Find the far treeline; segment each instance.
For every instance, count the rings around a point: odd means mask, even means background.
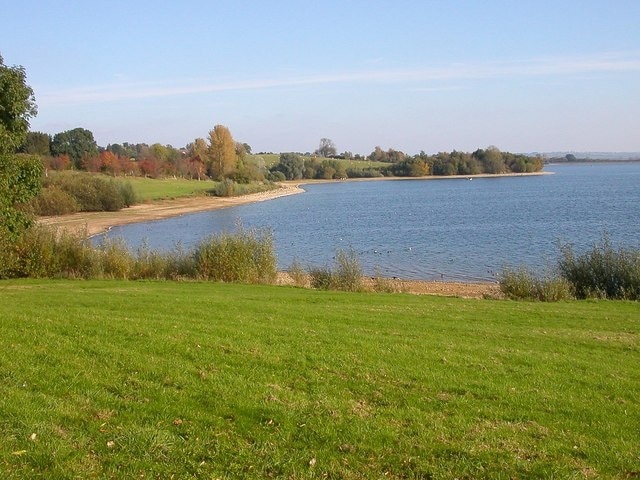
[[[217,124],[205,139],[198,138],[183,148],[175,148],[170,145],[137,143],[110,144],[103,148],[98,146],[91,131],[81,128],[58,133],[53,136],[39,132],[29,132],[24,143],[19,150],[24,153],[35,154],[41,157],[45,169],[58,171],[71,169],[115,176],[178,177],[194,179],[231,180],[238,183],[308,179],[337,179],[387,176],[411,177],[514,173],[528,173],[541,171],[544,163],[542,157],[502,152],[493,146],[470,153],[455,151],[428,155],[424,151],[413,156],[397,150],[377,147],[367,156],[353,155],[349,152],[337,155],[332,140],[323,138],[318,149],[313,153],[282,153],[276,162],[265,162],[262,155],[252,155],[250,144],[235,141],[227,127]]]

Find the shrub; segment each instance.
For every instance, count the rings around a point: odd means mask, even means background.
[[[103,244],[99,250],[100,254],[100,264],[102,275],[108,278],[121,279],[128,279],[132,277],[132,274],[135,270],[135,260],[127,248],[123,240],[119,239],[110,240]]]
[[[517,300],[535,300],[549,302],[565,300],[573,298],[572,289],[571,284],[564,279],[551,275],[539,277],[525,267],[520,267],[516,269],[505,269],[500,275],[499,280],[500,290],[507,298]]]
[[[121,196],[125,206],[129,207],[137,203],[137,198],[135,192],[131,183],[127,181],[128,182],[116,182]]]
[[[116,211],[135,203],[135,194],[130,183],[105,178],[101,176],[71,172],[61,172],[50,176],[45,183],[45,188],[40,196],[52,194],[49,190],[54,189],[65,192],[69,196],[75,199],[79,211]],[[59,195],[57,192],[52,195]]]
[[[313,267],[309,269],[310,281],[313,288],[329,290],[363,291],[363,272],[359,260],[355,251],[351,249],[346,252],[340,249],[336,251],[335,264],[335,270],[328,267]]]
[[[317,289],[326,290],[337,289],[332,270],[328,267],[310,267],[309,270],[310,281],[311,287]]]
[[[510,299],[534,299],[534,290],[536,279],[532,273],[526,267],[521,267],[516,269],[505,269],[499,276],[499,281],[500,289],[505,296]]]
[[[352,248],[347,251],[339,249],[336,253],[336,263],[337,267],[334,273],[335,280],[338,285],[340,290],[354,291],[358,291],[362,290],[363,285],[362,281],[363,273],[360,263],[356,253]]]
[[[225,178],[214,187],[211,192],[214,196],[225,197],[235,196],[235,183],[233,180]]]
[[[309,282],[309,276],[304,270],[302,266],[298,260],[295,258],[289,269],[288,273],[293,281],[294,285],[302,287],[307,286]]]
[[[40,194],[32,200],[31,205],[35,215],[42,216],[64,215],[74,213],[80,211],[80,206],[74,197],[57,186],[53,185],[42,190]]]
[[[194,252],[195,268],[199,277],[206,279],[230,282],[265,283],[272,283],[276,277],[276,258],[271,234],[253,230],[247,231],[241,228],[235,234],[223,233],[209,238],[198,245]]]
[[[57,232],[49,228],[40,226],[33,226],[23,232],[16,241],[2,249],[0,253],[0,278],[37,277],[97,278],[101,273],[100,263],[96,252],[81,236]]]
[[[267,191],[279,188],[279,186],[271,182],[236,183],[233,179],[225,178],[216,185],[213,189],[209,191],[209,194],[222,197],[238,196]]]
[[[600,244],[595,244],[590,250],[579,256],[575,255],[571,246],[567,244],[560,246],[561,257],[558,263],[558,269],[561,276],[572,285],[577,298],[602,298],[640,300],[640,251],[636,249],[614,249],[609,239],[605,236]]]

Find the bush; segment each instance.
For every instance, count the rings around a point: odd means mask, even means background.
[[[571,284],[564,279],[549,275],[541,278],[537,276],[525,267],[521,267],[516,269],[505,269],[501,274],[499,278],[500,290],[507,298],[517,300],[535,300],[549,302],[565,300],[573,298],[572,289]]]
[[[53,185],[42,190],[40,194],[31,201],[31,206],[35,215],[42,216],[49,216],[70,214],[80,211],[80,206],[74,197],[57,186]]]
[[[311,281],[311,286],[318,289],[352,291],[363,291],[363,272],[359,260],[355,251],[351,249],[346,252],[340,249],[336,252],[335,263],[335,269],[324,267],[316,267],[310,268],[309,273]]]
[[[101,269],[97,252],[82,237],[65,233],[59,233],[49,228],[40,226],[33,226],[23,232],[16,241],[2,249],[0,253],[0,278],[11,278],[30,277],[34,278],[51,277],[80,278],[95,278],[101,275]]]
[[[217,184],[213,189],[209,191],[209,194],[222,197],[238,196],[245,195],[267,191],[279,188],[279,186],[271,182],[237,183],[231,179],[227,178]]]
[[[600,298],[640,300],[640,251],[636,249],[614,249],[609,239],[605,236],[600,244],[596,244],[589,250],[582,255],[576,257],[571,246],[567,244],[560,246],[561,252],[561,258],[558,263],[558,269],[561,277],[571,284],[577,298]]]
[[[47,197],[55,196],[60,197],[60,190],[74,199],[77,205],[77,211],[116,211],[134,204],[136,200],[134,191],[130,183],[105,178],[101,176],[74,172],[60,172],[52,175],[45,180],[45,187],[40,196],[44,196],[45,200],[36,199],[35,205],[42,203],[45,208],[48,204]],[[64,203],[71,209],[71,204],[67,198]],[[42,211],[54,211],[50,209],[46,210]]]
[[[324,290],[328,290],[337,289],[336,281],[335,283],[333,273],[330,268],[325,266],[326,267],[313,267],[309,268],[310,282],[312,288]]]
[[[295,258],[288,271],[289,275],[296,286],[304,287],[309,284],[309,276],[304,270],[302,266],[298,260]]]
[[[229,179],[224,179],[216,185],[211,191],[212,195],[222,197],[229,197],[235,195],[235,188],[236,184],[233,180]]]
[[[198,276],[205,279],[229,282],[268,283],[274,282],[277,274],[276,261],[272,237],[270,233],[261,233],[254,230],[246,231],[241,228],[235,234],[225,233],[213,236],[199,244],[194,252],[195,266]]]

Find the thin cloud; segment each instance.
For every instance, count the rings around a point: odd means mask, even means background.
[[[58,106],[103,103],[133,99],[155,98],[223,92],[228,91],[257,90],[305,86],[353,83],[357,84],[388,83],[392,84],[418,82],[467,80],[514,77],[547,76],[564,76],[591,73],[607,73],[636,72],[640,71],[640,54],[618,54],[614,53],[600,56],[567,58],[545,58],[506,63],[463,64],[459,63],[436,68],[401,70],[370,70],[359,72],[341,73],[284,78],[260,78],[256,79],[220,82],[186,81],[180,84],[158,83],[120,83],[52,91],[41,91],[38,97],[42,106]],[[430,90],[439,88],[421,85],[414,88]]]

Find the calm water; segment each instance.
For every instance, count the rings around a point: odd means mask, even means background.
[[[153,249],[169,250],[177,244],[187,248],[213,233],[233,230],[239,221],[246,228],[270,228],[273,232],[280,268],[287,269],[296,257],[302,264],[330,265],[337,248],[353,248],[358,254],[364,269],[372,275],[377,269],[384,276],[416,279],[473,280],[491,280],[505,266],[527,265],[540,271],[554,264],[558,254],[557,241],[570,242],[578,252],[600,240],[605,231],[616,245],[640,248],[640,163],[608,164],[549,165],[544,169],[556,173],[548,176],[476,179],[406,180],[375,182],[348,182],[305,186],[306,193],[249,205],[115,228],[109,233],[109,237],[122,237],[133,249],[145,242]]]

